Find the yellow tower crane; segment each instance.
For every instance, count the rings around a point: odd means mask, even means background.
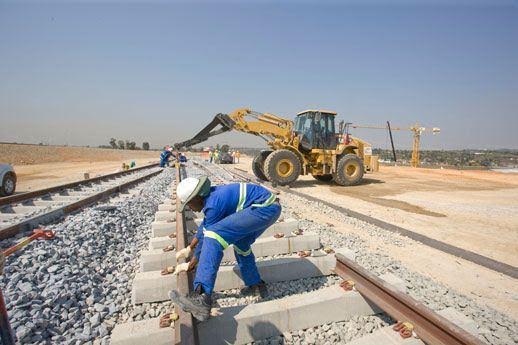
[[[391,127],[389,122],[387,120],[387,126],[378,126],[360,125],[356,125],[352,124],[351,127],[354,128],[377,129],[385,129],[389,131],[393,130],[404,131],[413,131],[413,145],[411,163],[411,167],[419,167],[420,163],[420,138],[422,133],[426,132],[430,132],[434,135],[440,132],[440,128],[436,127],[429,128],[421,127],[417,122],[414,126],[408,127]],[[392,139],[391,132],[390,134]]]

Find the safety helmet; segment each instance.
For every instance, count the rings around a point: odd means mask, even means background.
[[[183,180],[178,184],[176,191],[178,199],[180,203],[180,211],[183,211],[187,203],[193,199],[194,197],[198,195],[202,197],[207,197],[210,193],[210,189],[211,183],[207,176],[201,176],[198,178],[190,177]]]

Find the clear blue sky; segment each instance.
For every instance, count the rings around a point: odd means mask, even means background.
[[[0,2],[0,141],[8,141],[80,145],[106,144],[111,137],[148,141],[155,147],[187,138],[210,121],[214,114],[245,106],[291,118],[300,110],[316,107],[336,110],[341,118],[360,124],[384,124],[387,119],[395,126],[409,125],[417,121],[424,125],[442,127],[440,136],[424,136],[424,148],[518,148],[518,2],[493,0],[488,1],[368,1],[369,5],[359,5],[359,1],[342,4],[330,2],[189,3],[185,2],[137,3],[30,3]],[[221,142],[255,147],[262,142],[254,137],[232,133],[221,138]],[[364,131],[355,132],[376,146],[388,147],[387,135],[382,131]],[[401,148],[411,147],[411,133],[397,133],[396,145]]]

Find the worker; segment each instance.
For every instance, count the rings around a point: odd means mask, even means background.
[[[170,166],[169,165],[169,158],[172,156],[172,152],[173,150],[170,146],[166,146],[163,152],[161,153],[160,158],[160,167]]]
[[[235,163],[235,151],[231,151],[232,163]]]
[[[185,311],[192,313],[197,320],[204,321],[209,317],[212,302],[211,298],[218,270],[223,256],[223,252],[229,245],[233,245],[235,255],[245,286],[242,290],[242,294],[254,294],[263,297],[267,295],[266,285],[259,274],[251,246],[259,236],[279,218],[281,211],[281,207],[275,195],[265,188],[256,184],[238,183],[211,187],[211,182],[205,175],[198,178],[188,177],[177,185],[177,199],[181,202],[180,211],[187,206],[195,212],[203,212],[204,218],[199,227],[196,235],[189,245],[176,254],[177,260],[182,257],[188,258],[193,251],[193,255],[188,265],[188,270],[192,270],[197,266],[194,282],[193,292],[185,296],[174,290],[170,293],[172,300]]]
[[[217,163],[215,164],[219,163],[219,159],[220,155],[219,150],[216,149],[214,153],[214,163]]]
[[[240,153],[238,149],[235,153],[235,163],[239,163],[240,159]]]
[[[212,163],[213,161],[213,151],[211,150],[209,150],[209,163]]]

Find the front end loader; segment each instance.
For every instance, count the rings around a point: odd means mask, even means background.
[[[341,122],[337,132],[335,128],[335,112],[323,110],[308,110],[298,113],[295,122],[272,114],[255,112],[249,109],[244,108],[237,110],[230,114],[217,114],[209,124],[192,138],[174,145],[176,149],[186,148],[200,143],[214,136],[230,130],[234,130],[259,136],[265,140],[270,149],[262,151],[254,157],[252,164],[253,173],[260,179],[269,181],[276,185],[287,185],[293,182],[301,175],[311,174],[314,178],[320,181],[335,181],[338,185],[349,186],[359,184],[365,172],[373,172],[378,171],[378,157],[372,155],[371,145],[361,139],[352,137],[348,132],[349,126]]]

